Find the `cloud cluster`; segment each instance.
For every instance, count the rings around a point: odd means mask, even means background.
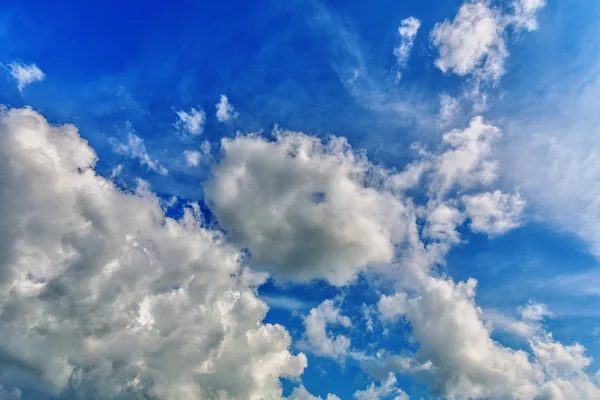
[[[269,307],[257,298],[255,287],[264,279],[240,263],[240,253],[225,242],[222,234],[202,227],[198,206],[191,205],[180,220],[166,218],[158,200],[141,181],[135,193],[125,193],[94,172],[95,154],[73,126],[52,126],[38,113],[29,109],[3,110],[0,120],[0,261],[0,396],[17,399],[21,396],[111,399],[155,398],[160,399],[279,399],[282,395],[280,377],[298,377],[306,367],[306,356],[290,353],[291,337],[282,326],[262,323]]]
[[[222,227],[226,229],[235,243],[250,250],[255,267],[274,273],[276,277],[302,281],[318,278],[325,279],[336,286],[350,282],[356,274],[370,264],[390,262],[394,256],[394,246],[405,238],[407,205],[385,189],[377,179],[378,170],[370,164],[362,154],[353,151],[344,138],[330,138],[324,141],[298,132],[274,130],[274,141],[269,141],[257,135],[240,136],[222,141],[223,158],[214,170],[214,177],[206,186],[206,195]]]

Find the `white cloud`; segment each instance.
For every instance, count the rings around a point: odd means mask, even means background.
[[[151,158],[147,151],[143,140],[132,132],[129,132],[127,143],[119,143],[112,137],[110,141],[113,146],[115,152],[126,155],[138,160],[143,165],[149,169],[163,175],[168,175],[168,170],[157,160]],[[131,129],[131,127],[128,123],[128,128]]]
[[[216,104],[216,115],[219,122],[224,122],[237,118],[238,114],[230,103],[226,95],[221,95],[219,103]]]
[[[345,359],[350,347],[351,343],[350,339],[345,336],[340,334],[333,336],[327,329],[328,325],[340,325],[346,328],[351,327],[351,322],[349,318],[340,314],[340,310],[334,304],[332,300],[326,300],[317,307],[312,309],[309,314],[304,320],[306,332],[307,343],[313,352],[319,355],[329,357],[341,361]]]
[[[235,242],[251,251],[254,265],[274,273],[277,277],[298,280],[322,278],[336,285],[342,285],[352,280],[357,273],[371,264],[390,262],[394,255],[394,244],[404,240],[408,223],[407,207],[397,198],[383,189],[375,180],[379,173],[361,154],[353,151],[344,138],[333,138],[323,141],[300,133],[275,130],[275,142],[268,141],[256,135],[242,136],[221,141],[224,157],[214,171],[214,179],[206,184],[206,195],[221,225],[228,231]]]
[[[513,26],[517,29],[524,28],[531,32],[537,28],[537,12],[545,6],[545,0],[514,0],[512,4],[515,14],[504,13],[498,8],[492,6],[490,0],[472,0],[464,2],[452,22],[446,20],[441,23],[436,24],[431,33],[432,44],[438,49],[439,55],[434,64],[443,72],[452,72],[461,76],[472,75],[478,80],[497,82],[505,72],[504,63],[509,54],[507,50],[505,38],[507,27]],[[475,91],[479,90],[476,84]]]
[[[186,161],[186,165],[189,167],[196,167],[199,165],[202,155],[199,151],[191,150],[185,150],[184,153],[184,157]]]
[[[286,400],[323,400],[323,397],[315,396],[308,392],[304,386],[300,385],[300,386],[296,387],[291,394]],[[328,394],[325,400],[341,400],[337,396],[332,394]]]
[[[7,65],[10,74],[17,83],[18,90],[22,92],[25,87],[35,82],[42,81],[45,79],[45,75],[39,68],[36,64],[27,65],[17,61],[13,61]]]
[[[201,135],[204,129],[204,125],[206,120],[205,112],[201,109],[191,108],[188,112],[181,110],[175,112],[178,118],[174,125],[178,129],[180,133],[184,138],[188,136],[196,136]]]
[[[529,31],[533,31],[537,29],[537,14],[546,4],[546,0],[515,0],[511,3],[514,9],[514,13],[511,18],[513,24],[519,28],[523,28]]]
[[[93,172],[96,155],[73,126],[50,126],[41,115],[30,109],[11,109],[0,114],[0,170],[3,174],[0,189],[0,321],[0,352],[7,363],[0,364],[1,393],[11,395],[19,391],[44,390],[44,399],[62,394],[69,397],[106,399],[127,398],[185,399],[196,398],[279,399],[282,395],[280,377],[299,377],[306,365],[306,356],[290,354],[291,338],[283,326],[263,323],[268,307],[256,295],[256,287],[264,278],[240,264],[240,252],[228,245],[222,233],[201,227],[198,207],[187,208],[181,220],[166,218],[159,201],[142,181],[135,194],[122,192],[109,181]]]
[[[491,158],[492,152],[492,145],[501,135],[500,129],[484,121],[482,117],[473,117],[468,127],[462,130],[456,129],[444,134],[442,141],[447,150],[435,157],[434,174],[431,186],[432,193],[444,194],[453,187],[466,188],[481,184],[486,185],[492,183],[497,177],[499,165],[497,161]]]
[[[398,29],[400,40],[398,47],[394,48],[393,52],[397,59],[397,63],[399,68],[405,67],[409,58],[418,30],[421,25],[421,21],[411,16],[401,21],[401,25]]]
[[[382,312],[382,316],[396,318],[401,314],[410,322],[414,339],[420,346],[416,356],[419,362],[431,362],[428,377],[433,394],[459,400],[464,399],[506,399],[510,398],[539,399],[538,394],[550,387],[564,397],[547,397],[551,399],[568,398],[595,399],[600,391],[583,371],[590,361],[581,345],[564,346],[546,335],[536,335],[530,342],[534,359],[522,350],[513,350],[491,340],[489,328],[482,323],[482,312],[474,302],[476,282],[472,279],[457,284],[447,279],[428,277],[423,282],[422,291],[414,297],[396,294],[391,297],[382,297],[379,310],[384,310],[392,304],[397,304],[397,313],[390,311]],[[522,310],[522,314],[534,320],[548,314],[542,306],[533,305]]]
[[[439,56],[435,62],[436,66],[444,72],[451,71],[462,76],[478,71],[483,77],[497,81],[504,72],[504,61],[508,54],[503,36],[505,26],[501,12],[491,7],[488,0],[475,0],[463,4],[452,22],[447,20],[441,23],[436,24],[431,34],[431,40],[434,46],[438,48]]]
[[[397,380],[394,374],[390,372],[387,378],[377,387],[373,381],[366,389],[356,391],[353,396],[355,400],[409,400],[408,395],[401,389],[396,386]]]
[[[440,97],[440,109],[438,117],[438,126],[442,128],[447,127],[455,121],[457,115],[460,110],[460,104],[459,100],[453,97],[443,93]]]
[[[525,338],[531,338],[543,332],[543,328],[540,322],[545,318],[551,318],[555,316],[548,308],[545,304],[530,302],[526,307],[518,307],[519,316],[519,320],[512,322],[507,326],[507,330],[515,333]]]
[[[462,201],[465,207],[467,216],[470,220],[471,231],[485,233],[489,235],[501,235],[512,229],[522,225],[521,216],[526,203],[519,194],[513,195],[503,193],[496,189],[494,192],[489,192],[472,195],[466,195],[462,197]]]

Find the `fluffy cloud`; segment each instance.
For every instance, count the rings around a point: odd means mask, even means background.
[[[435,162],[431,188],[432,195],[441,195],[453,188],[467,188],[479,185],[486,185],[492,183],[497,177],[499,165],[497,161],[491,158],[492,152],[492,143],[502,136],[500,130],[487,122],[481,117],[477,116],[472,119],[468,127],[462,130],[455,129],[443,135],[442,143],[446,150],[438,156],[435,156]]]
[[[204,125],[206,121],[206,117],[205,112],[201,109],[191,108],[189,112],[181,110],[175,112],[177,116],[177,121],[175,122],[175,126],[183,137],[192,136],[196,136],[201,135],[204,129]]]
[[[454,399],[554,399],[571,398],[592,399],[600,394],[600,390],[583,370],[591,363],[581,345],[566,346],[554,341],[550,335],[537,335],[530,342],[533,360],[522,350],[513,350],[491,340],[489,328],[482,322],[482,312],[474,302],[476,282],[471,279],[465,282],[455,283],[447,279],[428,277],[423,282],[422,290],[414,297],[399,294],[381,297],[379,308],[385,318],[405,317],[411,325],[413,337],[420,346],[415,358],[420,362],[432,362],[428,374],[430,386],[434,394]],[[540,307],[529,307],[522,313],[533,318],[541,318]],[[548,391],[553,394],[543,397],[537,396]],[[395,304],[396,313],[392,308]]]
[[[421,21],[411,16],[402,21],[398,31],[400,38],[400,42],[393,52],[397,59],[397,63],[399,68],[405,67],[408,60],[418,31],[421,25]],[[400,78],[400,72],[398,72],[399,76]]]
[[[389,373],[388,377],[377,387],[373,381],[366,389],[357,391],[354,394],[354,399],[359,400],[409,400],[408,395],[401,389],[396,386],[397,381],[395,376],[393,373]]]
[[[473,195],[463,196],[462,201],[466,210],[466,214],[470,220],[470,228],[475,232],[481,232],[490,235],[498,235],[506,232],[521,225],[521,215],[526,203],[519,194],[514,195],[502,193],[501,191],[497,190],[493,192],[489,192]]]
[[[255,266],[274,273],[279,277],[297,280],[323,278],[336,285],[345,284],[369,264],[390,262],[394,256],[394,244],[402,241],[406,234],[408,206],[383,188],[378,179],[379,171],[370,164],[362,154],[353,151],[344,138],[330,138],[325,141],[300,133],[275,130],[274,135],[275,141],[268,141],[257,135],[240,136],[222,141],[223,158],[214,171],[214,177],[206,186],[206,194],[219,221],[236,243],[250,250]]]
[[[230,104],[228,99],[226,95],[221,95],[219,103],[216,104],[216,115],[219,122],[224,122],[237,118],[238,114],[235,110],[232,104]]]
[[[498,81],[505,71],[504,63],[509,54],[506,48],[505,37],[507,27],[513,26],[517,29],[524,28],[530,31],[535,30],[537,26],[536,19],[537,13],[545,4],[545,0],[516,0],[512,3],[514,14],[504,13],[498,8],[493,7],[490,0],[471,0],[463,3],[453,21],[446,21],[436,24],[431,33],[432,44],[438,49],[439,55],[434,64],[443,72],[452,72],[460,76],[473,75],[478,79],[488,80],[494,82]]]
[[[315,396],[308,392],[304,386],[300,385],[301,386],[296,387],[291,394],[286,400],[323,400],[322,397]],[[332,394],[328,394],[325,400],[341,400],[337,396]]]
[[[339,334],[334,337],[327,331],[327,325],[340,325],[347,328],[351,327],[351,322],[349,318],[340,314],[340,310],[335,306],[332,300],[326,300],[317,307],[312,309],[309,314],[304,320],[306,331],[307,344],[309,345],[313,352],[319,355],[333,358],[342,362],[346,356],[351,344],[350,339],[343,335]]]
[[[110,140],[115,152],[126,155],[135,159],[139,160],[140,164],[144,165],[149,169],[163,175],[168,175],[168,170],[159,161],[152,158],[148,153],[143,140],[132,132],[129,132],[127,143],[120,143],[113,138]],[[127,128],[131,129],[130,124]]]
[[[472,73],[477,70],[486,77],[496,80],[504,73],[504,61],[508,54],[503,36],[504,24],[501,12],[491,7],[488,1],[482,0],[463,3],[452,22],[447,20],[441,23],[436,24],[431,34],[431,40],[434,46],[438,48],[439,56],[435,62],[436,66],[444,72],[451,71],[462,76]]]
[[[28,65],[15,61],[8,64],[8,70],[12,78],[16,81],[18,90],[22,92],[25,87],[35,82],[41,81],[45,79],[45,75],[39,68],[36,64],[32,64]]]
[[[265,278],[240,264],[240,253],[226,243],[221,233],[201,227],[198,207],[190,206],[180,220],[166,218],[158,200],[141,181],[136,193],[124,193],[93,171],[97,156],[72,126],[50,126],[41,115],[30,109],[12,109],[0,114],[0,215],[3,222],[0,229],[0,380],[2,397],[19,398],[19,391],[37,393],[38,398],[50,398],[57,395],[76,398],[117,399],[151,398],[164,399],[280,399],[282,394],[280,377],[298,377],[306,366],[306,356],[290,354],[291,337],[282,326],[262,323],[268,308],[256,295],[255,287]]]

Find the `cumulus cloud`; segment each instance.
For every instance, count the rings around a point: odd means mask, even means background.
[[[340,334],[333,336],[327,329],[328,325],[340,325],[348,329],[351,325],[351,321],[347,316],[341,315],[339,308],[336,307],[332,300],[326,300],[317,307],[312,309],[309,314],[304,320],[306,332],[307,343],[314,353],[341,361],[345,359],[351,344],[350,339],[345,336]]]
[[[504,73],[504,61],[508,54],[503,36],[504,30],[504,24],[501,12],[491,7],[488,0],[467,2],[463,4],[452,22],[447,20],[441,23],[436,24],[431,34],[431,40],[433,44],[439,50],[439,55],[434,64],[444,72],[450,71],[462,76],[478,71],[484,76],[496,80]]]
[[[237,118],[238,114],[235,110],[232,104],[230,104],[228,99],[226,95],[221,95],[219,103],[216,104],[216,115],[219,122],[224,122]]]
[[[28,65],[21,62],[14,61],[9,63],[7,67],[10,74],[12,78],[16,81],[18,90],[22,92],[25,87],[35,82],[42,81],[45,79],[45,74],[39,68],[36,64],[32,64]]]
[[[477,232],[485,233],[489,235],[498,235],[503,234],[512,229],[522,225],[521,216],[526,203],[519,194],[513,195],[503,193],[496,189],[494,192],[489,192],[472,195],[466,195],[462,197],[462,201],[465,207],[466,216],[470,219],[470,227],[472,231]]]
[[[443,135],[442,143],[445,148],[444,152],[435,157],[434,174],[431,186],[432,193],[444,194],[449,190],[456,187],[464,189],[478,185],[486,185],[491,183],[497,178],[499,165],[497,161],[492,158],[492,144],[501,137],[500,129],[485,121],[482,117],[478,116],[472,119],[468,127],[464,129],[455,129]]]
[[[335,285],[342,285],[352,280],[356,274],[370,264],[390,262],[394,256],[394,244],[403,241],[406,231],[408,206],[374,180],[378,172],[363,155],[352,150],[345,139],[332,137],[324,141],[301,133],[275,130],[273,142],[256,135],[240,136],[222,141],[223,158],[214,170],[214,177],[206,186],[206,195],[220,223],[229,233],[234,242],[250,250],[255,265],[284,278],[296,280],[323,278]]]
[[[304,386],[300,385],[300,386],[296,387],[291,394],[286,400],[323,400],[323,397],[315,396],[308,392]],[[328,394],[325,400],[341,400],[337,396],[332,394]]]
[[[174,124],[176,128],[184,138],[190,136],[196,136],[201,135],[204,129],[204,125],[206,121],[206,117],[205,112],[201,109],[192,108],[187,112],[183,110],[175,111],[175,113],[177,116],[177,120]]]
[[[393,52],[397,59],[397,63],[399,68],[405,67],[409,58],[411,51],[413,47],[415,38],[421,25],[421,21],[411,16],[401,21],[401,25],[398,29],[398,33],[400,37],[400,42]],[[399,79],[402,73],[398,72],[398,77]]]
[[[393,373],[389,373],[388,377],[377,387],[373,381],[366,389],[356,391],[353,397],[357,400],[409,400],[408,395],[401,389],[396,386],[397,380]]]
[[[452,72],[461,76],[472,75],[478,80],[497,82],[505,72],[504,63],[509,54],[506,47],[506,28],[512,26],[517,29],[524,28],[530,31],[537,29],[536,17],[538,12],[545,4],[545,0],[516,0],[512,2],[514,14],[505,13],[498,8],[492,6],[490,0],[470,0],[463,4],[452,21],[446,20],[441,23],[437,23],[431,33],[431,42],[438,49],[439,55],[434,64],[443,72]]]
[[[0,216],[3,222],[0,227],[0,374],[1,396],[18,399],[21,392],[40,398],[54,398],[58,395],[72,398],[121,399],[145,398],[168,399],[279,399],[282,395],[280,377],[299,377],[306,365],[306,356],[290,353],[291,338],[283,326],[263,323],[268,306],[256,297],[256,287],[264,278],[240,263],[240,252],[228,245],[222,233],[202,227],[199,206],[187,207],[180,221],[166,217],[159,201],[142,181],[135,193],[125,193],[94,171],[96,155],[72,125],[52,126],[38,113],[30,109],[4,110],[0,116]]]
[[[168,175],[168,170],[157,160],[152,158],[148,153],[145,145],[143,139],[138,136],[133,132],[129,132],[127,143],[119,143],[116,139],[112,138],[110,140],[115,152],[126,155],[137,160],[149,169],[163,175]],[[127,126],[131,129],[130,125]]]
[[[415,358],[420,362],[431,362],[428,376],[430,387],[434,394],[455,399],[506,399],[511,398],[534,399],[547,398],[551,399],[568,398],[594,399],[600,391],[583,369],[591,363],[582,345],[565,346],[553,340],[551,335],[538,335],[529,341],[534,360],[524,350],[515,350],[505,347],[491,339],[489,329],[482,321],[482,311],[474,302],[476,281],[472,279],[465,282],[455,283],[448,279],[429,277],[423,281],[422,291],[414,297],[398,295],[384,296],[380,301],[380,309],[385,318],[404,316],[411,325],[411,334],[420,346]],[[522,314],[534,319],[546,314],[541,307],[534,306],[523,310]],[[554,397],[537,397],[540,392],[547,391],[549,386],[558,394]],[[389,309],[394,304],[398,306],[396,314]]]

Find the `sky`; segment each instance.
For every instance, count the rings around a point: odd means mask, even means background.
[[[594,0],[349,0],[118,2],[35,1],[7,0],[0,7],[0,372],[0,399],[348,400],[541,400],[600,399],[600,92],[600,3]]]

